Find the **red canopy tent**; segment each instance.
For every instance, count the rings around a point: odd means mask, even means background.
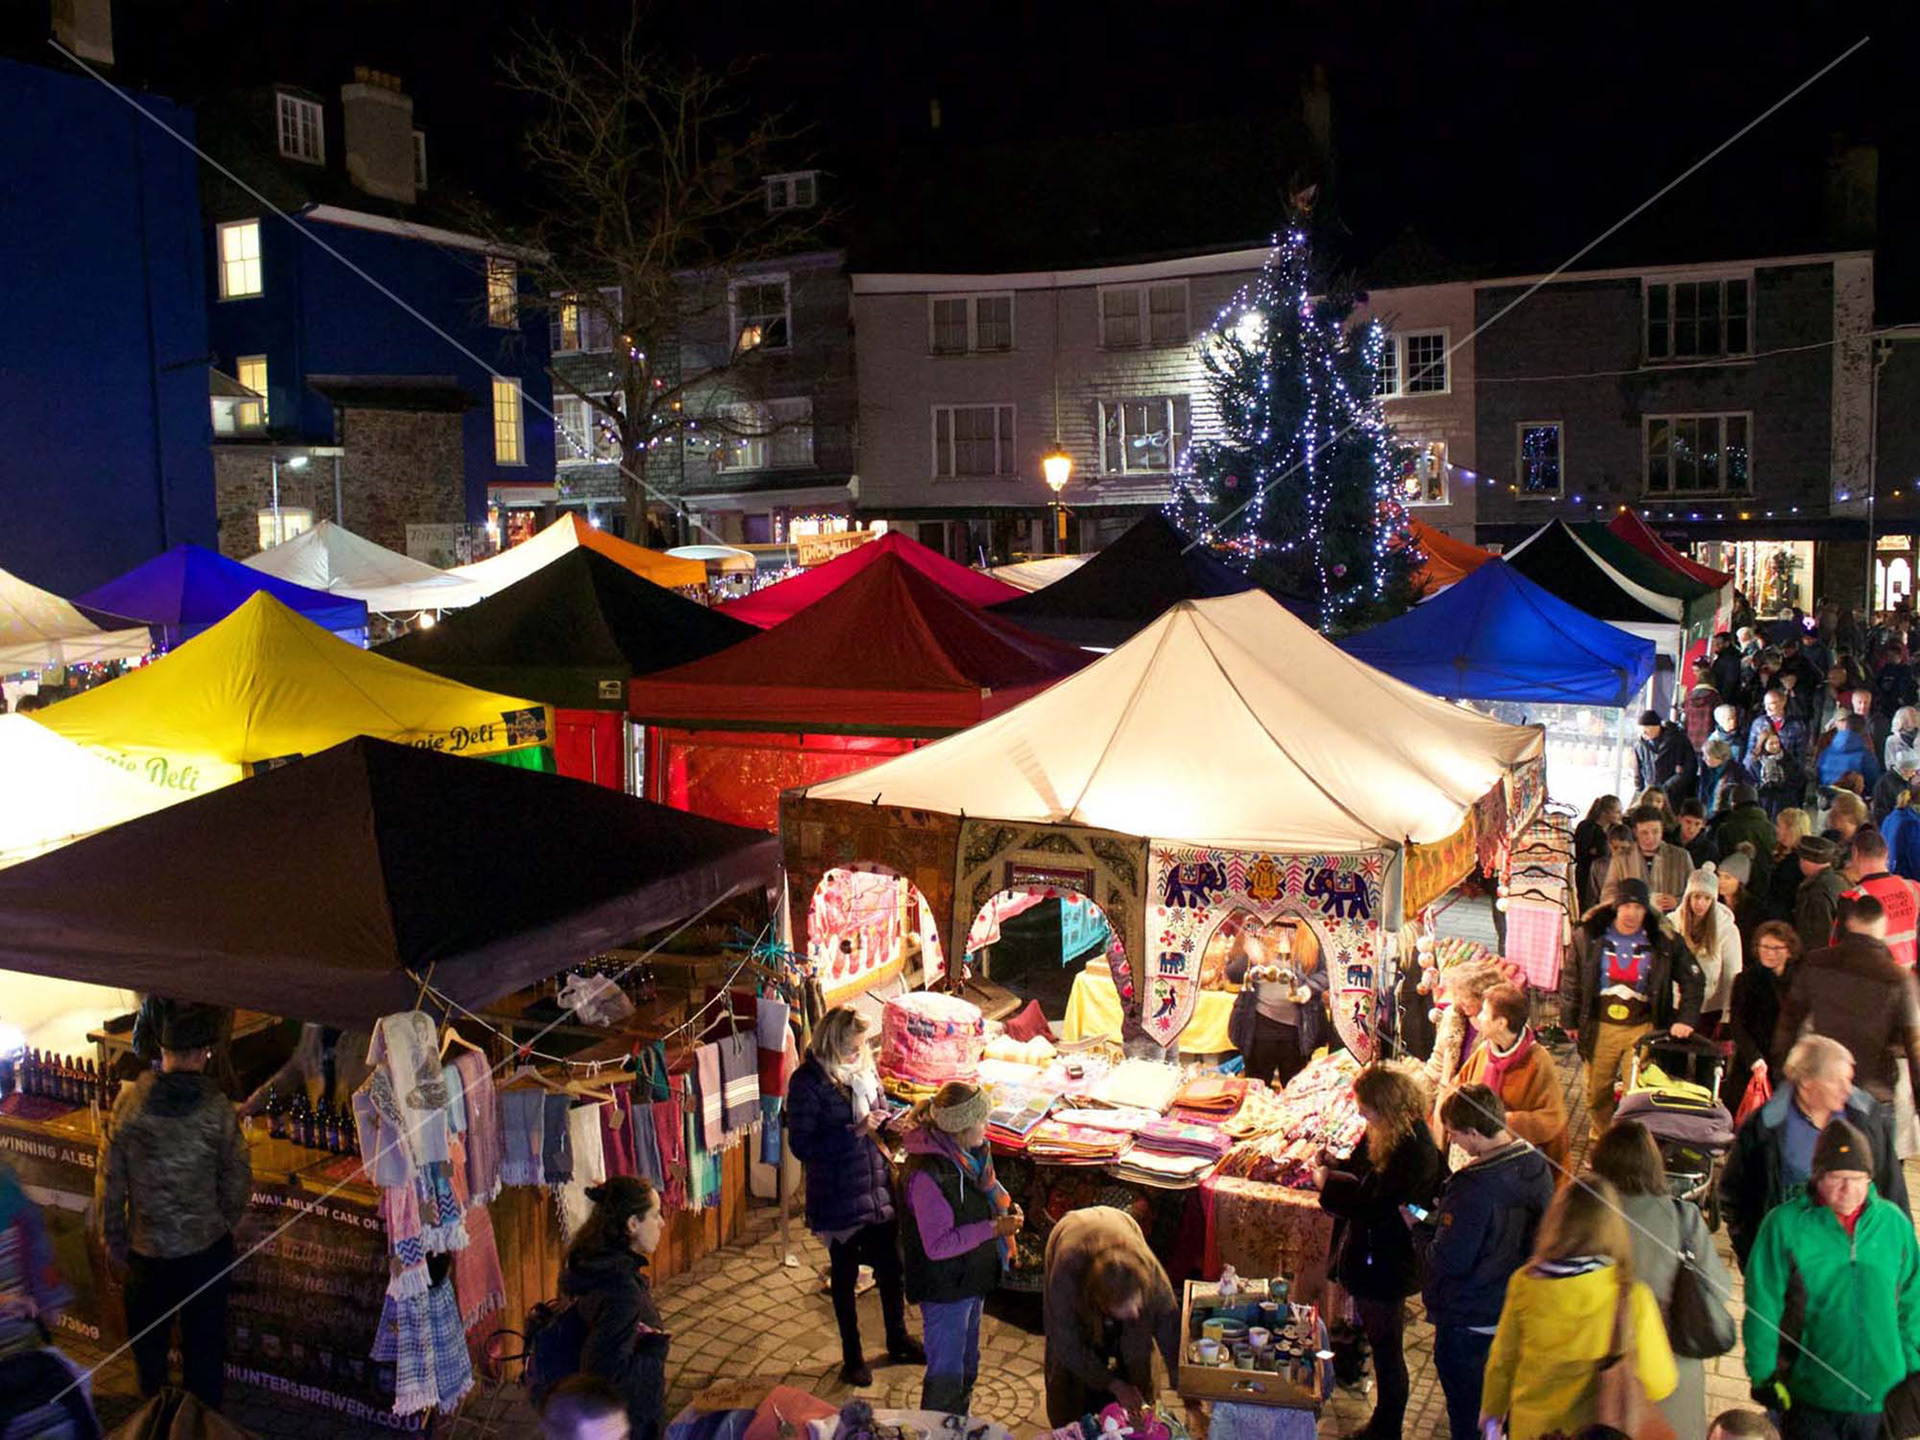
[[[883,553],[847,581],[782,625],[714,655],[629,682],[629,714],[648,724],[647,795],[692,812],[775,829],[779,791],[867,768],[924,740],[953,733],[1018,704],[1095,658],[1090,652],[1034,634],[953,594],[902,555]]]
[[[1492,553],[1452,537],[1417,518],[1410,518],[1408,523],[1410,535],[1427,559],[1414,573],[1418,588],[1423,595],[1452,585],[1494,557]]]
[[[1638,551],[1688,578],[1715,588],[1723,587],[1731,582],[1732,576],[1701,564],[1684,555],[1657,535],[1637,512],[1623,508],[1608,525],[1608,531]]]
[[[717,607],[722,613],[764,629],[771,628],[827,596],[886,557],[893,556],[973,606],[983,607],[1022,596],[1026,592],[955,562],[898,532],[891,531],[807,572]]]

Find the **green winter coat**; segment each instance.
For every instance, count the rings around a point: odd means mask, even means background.
[[[1766,1384],[1779,1370],[1794,1404],[1843,1413],[1877,1413],[1889,1389],[1920,1367],[1920,1252],[1913,1223],[1899,1207],[1872,1194],[1850,1238],[1830,1209],[1802,1189],[1770,1213],[1762,1225],[1745,1267],[1744,1349],[1749,1377],[1756,1384]]]

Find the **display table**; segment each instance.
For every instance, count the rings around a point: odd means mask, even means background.
[[[1317,1296],[1324,1289],[1335,1220],[1320,1208],[1318,1192],[1215,1173],[1199,1185],[1205,1220],[1204,1270],[1207,1275],[1218,1274],[1221,1265],[1232,1264],[1239,1273],[1251,1275],[1291,1274],[1302,1295]]]
[[[1120,996],[1110,976],[1089,966],[1075,976],[1061,1028],[1061,1038],[1068,1042],[1091,1038],[1121,1039],[1123,1014]],[[1181,1052],[1194,1055],[1231,1053],[1234,1049],[1228,1037],[1228,1024],[1238,992],[1202,991],[1198,996],[1193,1016],[1179,1038]]]

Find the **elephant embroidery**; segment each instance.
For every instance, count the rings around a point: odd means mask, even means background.
[[[1169,867],[1164,875],[1162,903],[1167,908],[1205,909],[1213,904],[1218,894],[1228,884],[1224,866],[1214,861],[1184,861]]]
[[[1159,975],[1186,977],[1189,957],[1184,951],[1162,951],[1159,956],[1158,971]]]
[[[1308,875],[1303,887],[1304,896],[1322,901],[1322,908],[1336,919],[1365,920],[1371,917],[1371,905],[1364,876],[1354,871],[1340,871],[1330,866],[1324,866]]]

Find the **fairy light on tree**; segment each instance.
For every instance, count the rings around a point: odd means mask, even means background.
[[[1187,533],[1238,561],[1264,585],[1317,602],[1323,632],[1400,612],[1414,601],[1411,574],[1422,558],[1410,539],[1401,483],[1415,452],[1396,438],[1377,395],[1387,338],[1377,323],[1351,324],[1357,292],[1318,273],[1309,227],[1313,190],[1295,196],[1288,228],[1276,235],[1261,274],[1238,291],[1200,342],[1201,365],[1219,416],[1218,436],[1195,444],[1191,481],[1176,484],[1170,515]]]

